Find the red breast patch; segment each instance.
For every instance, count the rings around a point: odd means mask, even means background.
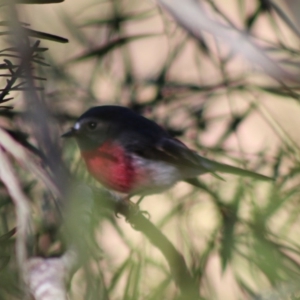
[[[111,142],[106,142],[98,148],[93,150],[86,151],[82,151],[81,154],[86,164],[88,169],[92,176],[106,187],[120,192],[129,193],[133,186],[135,182],[135,171],[131,159],[125,152],[123,148],[115,143]]]

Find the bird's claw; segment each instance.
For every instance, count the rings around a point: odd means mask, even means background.
[[[114,214],[116,218],[119,218],[117,219],[121,218],[120,213],[119,211],[115,210]]]
[[[150,213],[149,212],[145,210],[140,210],[142,211],[138,211],[143,215],[149,220],[151,217]]]
[[[150,219],[150,215],[148,211],[142,210],[140,210],[139,205],[132,202],[127,199],[124,200],[119,202],[117,205],[115,212],[115,216],[120,219],[120,215],[126,216],[125,217],[126,222],[131,224],[132,226],[132,219],[139,216],[140,214],[144,216],[148,219]]]

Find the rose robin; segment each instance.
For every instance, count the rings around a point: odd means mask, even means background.
[[[98,106],[90,109],[81,115],[73,127],[61,137],[74,137],[78,143],[82,156],[91,175],[108,189],[121,193],[129,197],[133,195],[145,195],[159,193],[170,188],[179,181],[191,179],[205,173],[222,172],[251,177],[260,180],[273,180],[269,177],[246,170],[210,160],[201,156],[176,139],[172,138],[164,129],[154,122],[138,114],[127,108],[119,106]]]

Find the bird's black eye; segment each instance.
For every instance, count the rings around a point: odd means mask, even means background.
[[[87,124],[89,129],[92,130],[94,130],[96,128],[97,124],[98,123],[92,121]]]

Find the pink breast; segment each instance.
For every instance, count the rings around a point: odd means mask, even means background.
[[[133,187],[135,183],[136,178],[136,174],[130,157],[126,155],[122,148],[118,145],[114,143],[110,142],[106,142],[100,147],[94,150],[86,151],[82,151],[81,154],[86,164],[88,169],[92,176],[106,187],[120,192],[129,193]]]

